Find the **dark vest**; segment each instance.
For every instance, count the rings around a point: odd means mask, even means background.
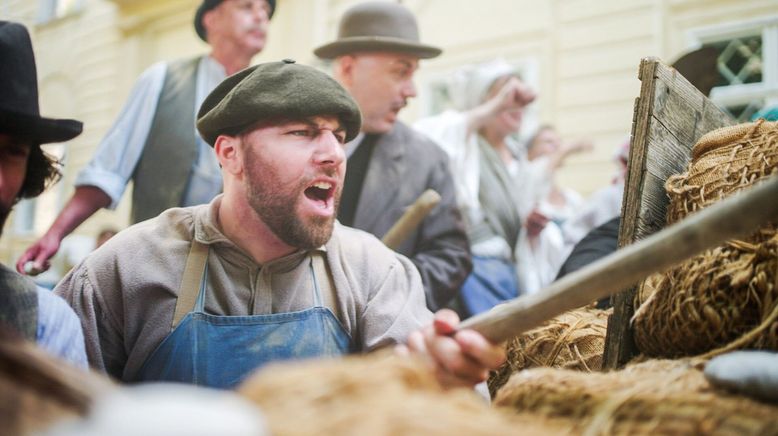
[[[197,67],[201,57],[174,62],[169,64],[151,128],[142,154],[132,176],[134,184],[131,219],[133,224],[156,216],[168,208],[181,206],[198,154],[195,133],[194,117]]]
[[[37,287],[30,279],[19,274],[0,264],[0,325],[18,332],[26,339],[32,341],[36,341],[38,310]]]

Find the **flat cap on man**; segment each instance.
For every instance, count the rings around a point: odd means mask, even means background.
[[[266,63],[247,68],[227,78],[210,93],[201,106],[197,118],[197,128],[204,140],[213,147],[218,135],[237,135],[257,122],[276,119],[293,120],[316,116],[329,115],[338,117],[346,131],[346,140],[350,141],[358,134],[361,124],[361,116],[357,104],[344,88],[328,75],[312,67],[301,65],[289,59],[279,62]]]

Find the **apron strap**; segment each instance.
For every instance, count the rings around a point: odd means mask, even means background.
[[[326,254],[322,252],[316,252],[311,255],[311,259],[314,277],[315,290],[319,292],[319,298],[322,299],[321,304],[324,307],[330,308],[337,315],[338,311],[336,304],[334,280],[330,271],[325,264],[324,257],[325,259]]]
[[[190,249],[182,279],[178,292],[178,297],[171,327],[171,331],[175,329],[183,318],[194,309],[195,304],[200,288],[200,282],[207,262],[209,247],[205,244],[192,240]]]

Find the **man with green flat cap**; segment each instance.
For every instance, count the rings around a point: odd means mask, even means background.
[[[433,58],[442,53],[440,49],[420,42],[416,19],[407,8],[397,3],[374,1],[357,4],[345,12],[340,22],[337,39],[314,50],[314,54],[321,58],[334,60],[334,77],[357,101],[363,116],[361,135],[347,146],[348,170],[344,188],[343,202],[338,218],[341,223],[363,230],[382,238],[415,200],[429,188],[441,195],[441,201],[411,234],[397,247],[397,251],[409,257],[419,270],[425,288],[428,307],[432,310],[447,306],[457,297],[460,287],[472,268],[468,242],[461,215],[456,202],[454,185],[447,155],[437,144],[398,120],[398,114],[417,93],[413,79],[421,59]]]
[[[340,225],[336,219],[345,173],[344,144],[358,135],[361,118],[357,104],[337,82],[318,70],[286,60],[254,66],[227,78],[205,99],[198,115],[198,131],[213,148],[222,170],[225,191],[208,205],[172,209],[119,233],[67,275],[55,290],[69,302],[82,319],[90,364],[124,381],[167,380],[224,388],[235,387],[250,371],[271,361],[338,355],[405,343],[410,351],[428,355],[441,380],[449,385],[472,385],[485,379],[488,370],[502,363],[504,352],[475,332],[466,330],[451,335],[457,320],[444,313],[435,318],[426,308],[420,277],[411,261],[393,252],[369,234]]]
[[[160,62],[149,67],[139,78],[115,123],[106,134],[89,164],[80,172],[75,182],[75,192],[46,233],[20,257],[16,270],[25,274],[25,265],[29,263],[33,270],[41,271],[49,268],[49,259],[56,254],[63,239],[101,208],[116,208],[129,182],[133,181],[131,222],[136,223],[155,216],[167,208],[207,203],[222,190],[222,183],[219,167],[209,147],[196,133],[195,116],[200,104],[210,91],[226,77],[247,67],[252,59],[266,45],[268,24],[275,10],[275,0],[203,0],[195,14],[194,27],[198,36],[210,45],[211,52],[206,55],[170,62]]]

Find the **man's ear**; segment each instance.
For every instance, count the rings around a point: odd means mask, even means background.
[[[356,58],[351,55],[344,55],[337,58],[334,66],[335,70],[335,77],[345,86],[350,86],[353,81],[353,74]]]
[[[206,31],[206,35],[208,40],[210,40],[210,36],[212,32],[211,32],[215,27],[214,21],[215,21],[219,12],[217,7],[209,10],[204,13],[202,17],[202,24]]]
[[[242,139],[237,136],[219,135],[214,144],[214,151],[221,167],[226,171],[232,174],[240,174],[243,170]]]

